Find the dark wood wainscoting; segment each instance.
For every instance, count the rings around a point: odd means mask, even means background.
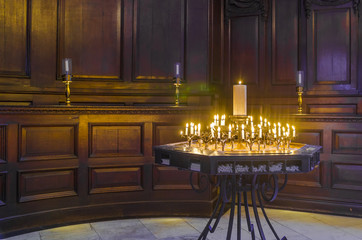
[[[362,172],[362,117],[352,116],[332,116],[310,115],[295,115],[290,118],[296,125],[299,131],[296,141],[311,144],[315,144],[324,146],[320,156],[321,160],[320,166],[307,174],[296,174],[288,176],[288,183],[285,189],[280,192],[275,202],[267,205],[271,207],[285,208],[308,211],[358,216],[362,216],[362,182],[361,178]],[[285,176],[280,176],[281,181]]]
[[[212,209],[215,194],[210,186],[204,193],[197,193],[191,189],[189,182],[190,172],[180,171],[176,168],[154,165],[153,146],[182,140],[178,135],[186,120],[202,121],[209,116],[209,108],[199,109],[184,107],[64,107],[57,107],[15,107],[1,108],[0,136],[0,236],[2,237],[34,229],[79,222],[103,219],[144,216],[173,216],[177,215],[192,216],[208,216]],[[193,184],[199,186],[199,175],[193,174]]]

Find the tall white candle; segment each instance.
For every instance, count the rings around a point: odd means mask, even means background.
[[[295,137],[295,128],[296,127],[292,126],[293,132],[293,137]]]
[[[214,132],[214,125],[216,124],[212,123],[211,122],[210,126],[212,138],[214,138],[215,137]]]
[[[185,135],[188,135],[188,129],[189,125],[190,124],[186,123]]]
[[[231,124],[229,124],[229,129],[228,138],[231,139]]]
[[[242,126],[242,139],[245,139],[244,124],[243,123]]]
[[[259,128],[259,138],[262,138],[262,126],[260,123]]]
[[[65,72],[68,73],[69,71],[69,63],[68,59],[65,59]]]
[[[246,116],[247,114],[247,86],[245,85],[241,85],[241,83],[238,85],[234,85],[233,88],[233,115],[237,115]]]
[[[175,77],[178,78],[180,77],[180,63],[176,63],[175,66]]]
[[[220,131],[221,131],[220,127],[218,127],[218,137],[220,140],[221,136]]]

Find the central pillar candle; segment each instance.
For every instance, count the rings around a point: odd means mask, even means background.
[[[246,116],[247,114],[247,87],[246,85],[242,85],[240,81],[239,84],[233,86],[233,115],[236,116]]]

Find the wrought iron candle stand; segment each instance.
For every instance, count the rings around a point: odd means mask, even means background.
[[[277,174],[269,175],[225,175],[217,176],[217,181],[215,185],[209,178],[206,178],[204,174],[200,179],[204,184],[203,189],[200,190],[193,185],[193,171],[190,174],[190,183],[193,190],[199,193],[208,189],[210,183],[219,188],[219,195],[215,207],[209,220],[197,240],[206,240],[208,233],[214,233],[225,210],[226,205],[230,203],[230,213],[226,240],[230,240],[231,237],[235,211],[235,204],[237,207],[237,240],[241,240],[241,217],[242,201],[243,203],[249,233],[250,232],[252,240],[256,240],[254,224],[252,225],[249,210],[248,197],[249,193],[251,197],[251,205],[259,233],[262,240],[266,239],[257,209],[257,201],[258,199],[259,206],[267,223],[276,239],[280,240],[265,211],[263,201],[270,202],[274,201],[276,199],[278,192],[283,190],[287,183],[288,178],[286,173],[284,179],[284,183],[279,187]],[[288,240],[285,236],[281,240]],[[271,195],[269,194],[271,189]]]

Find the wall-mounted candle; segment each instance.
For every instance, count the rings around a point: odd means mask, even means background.
[[[228,138],[231,139],[231,131],[232,127],[230,123],[229,125],[229,129]]]
[[[243,123],[242,126],[242,139],[245,139],[244,124]]]
[[[194,124],[192,121],[190,124],[190,130],[191,128],[190,132],[192,136],[194,133]]]
[[[180,63],[176,63],[175,66],[175,77],[178,78],[180,77]]]
[[[246,85],[242,85],[240,80],[239,85],[233,85],[233,115],[247,116],[247,87]]]
[[[199,122],[198,127],[198,136],[202,135],[201,134],[201,124]]]
[[[190,124],[186,123],[185,135],[188,135],[188,131],[189,125]]]
[[[293,137],[295,137],[295,128],[296,127],[292,126],[293,133]]]
[[[65,72],[68,73],[69,71],[69,60],[67,59],[65,59]]]
[[[221,129],[222,128],[218,127],[218,136],[217,134],[218,138],[219,140],[221,137],[221,132],[220,134]]]
[[[304,72],[302,71],[297,71],[297,87],[304,87]]]

